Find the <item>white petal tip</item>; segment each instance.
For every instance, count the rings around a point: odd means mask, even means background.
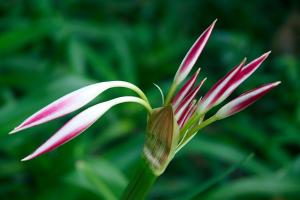
[[[212,30],[213,29],[215,25],[218,20],[219,19],[215,19],[211,24],[207,30],[210,30],[208,29]]]
[[[246,63],[247,59],[247,57],[244,57],[241,63],[241,65],[244,65]]]
[[[16,127],[15,129],[14,129],[8,133],[10,135],[15,133],[19,131]]]
[[[30,160],[33,158],[32,155],[30,155],[26,157],[21,160],[22,162]]]
[[[267,57],[268,55],[269,57],[269,55],[272,51],[271,50],[267,52],[263,55]]]
[[[282,81],[278,81],[274,83],[274,86],[276,86],[282,83],[280,82]]]

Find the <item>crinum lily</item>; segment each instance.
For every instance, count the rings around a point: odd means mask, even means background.
[[[257,69],[268,56],[270,52],[266,53],[247,64],[245,58],[241,63],[237,65],[215,84],[211,88],[202,98],[197,99],[197,95],[206,78],[202,79],[197,85],[197,80],[200,72],[200,68],[184,83],[183,83],[191,71],[209,38],[217,20],[215,20],[199,37],[190,49],[184,58],[175,76],[172,84],[163,104],[160,108],[152,108],[145,94],[136,86],[130,83],[123,81],[112,81],[93,84],[82,88],[64,96],[34,114],[14,129],[11,133],[17,132],[52,120],[61,117],[79,109],[84,106],[105,91],[115,87],[120,87],[127,88],[134,91],[139,96],[125,96],[117,98],[91,106],[74,117],[61,128],[49,139],[30,155],[21,160],[24,161],[29,160],[54,149],[67,142],[80,134],[88,128],[94,123],[106,112],[114,106],[123,103],[131,102],[140,104],[145,107],[148,112],[147,134],[142,156],[147,168],[142,168],[155,177],[161,175],[177,152],[203,128],[215,121],[225,118],[238,112],[244,109],[257,100],[281,82],[275,82],[264,85],[247,92],[232,100],[219,109],[215,114],[208,118],[205,116],[211,108],[221,103],[244,81]],[[136,181],[129,185],[123,196],[124,199],[135,198],[143,198],[147,191],[138,190],[136,185],[140,181]]]

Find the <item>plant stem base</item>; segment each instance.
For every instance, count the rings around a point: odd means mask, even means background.
[[[151,188],[157,177],[150,168],[148,163],[147,162],[144,157],[141,157],[137,168],[133,176],[124,191],[121,199],[124,200],[141,200],[145,199],[146,196]]]

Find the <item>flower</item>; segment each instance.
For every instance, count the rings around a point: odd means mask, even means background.
[[[29,160],[54,149],[67,142],[80,134],[88,128],[112,107],[122,103],[126,103],[130,102],[137,103],[145,107],[148,112],[147,134],[143,152],[143,155],[156,175],[161,175],[177,152],[203,128],[218,120],[225,118],[243,110],[279,84],[280,82],[270,83],[249,91],[232,100],[219,109],[215,114],[208,118],[205,116],[213,107],[218,105],[227,99],[237,87],[258,69],[265,59],[269,56],[270,52],[264,54],[245,65],[246,59],[237,65],[215,84],[211,88],[202,98],[197,99],[197,94],[207,78],[203,78],[197,85],[197,80],[200,73],[200,68],[179,88],[182,82],[187,78],[208,40],[215,25],[216,19],[199,37],[185,56],[175,76],[164,103],[161,107],[153,109],[143,91],[133,84],[123,81],[112,81],[93,84],[82,88],[60,98],[34,114],[10,132],[13,133],[44,123],[68,114],[81,108],[105,91],[115,87],[120,87],[127,88],[135,92],[140,97],[130,96],[125,96],[117,98],[91,106],[74,117],[61,128],[41,146],[31,154],[21,161]]]

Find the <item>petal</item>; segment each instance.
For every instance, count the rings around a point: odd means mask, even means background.
[[[191,70],[202,51],[212,31],[217,20],[215,20],[199,37],[190,49],[184,58],[177,72],[174,79],[178,86],[187,76]]]
[[[177,109],[175,111],[175,118],[178,120],[184,113],[184,111],[186,108],[193,100],[197,94],[199,90],[203,84],[206,79],[207,78],[203,79],[199,85],[191,91],[188,94],[182,101],[179,105]]]
[[[253,74],[264,61],[269,55],[272,52],[270,51],[263,54],[263,55],[258,58],[257,58],[250,63],[243,67],[241,71],[240,75],[237,79],[237,83],[243,82],[246,79]]]
[[[195,112],[197,108],[197,105],[194,105],[188,113],[184,119],[182,126],[183,127],[186,123],[192,116]]]
[[[225,105],[216,113],[216,117],[219,119],[221,119],[232,115],[246,108],[250,105],[256,101],[273,88],[280,84],[280,81],[277,82],[271,83],[270,83],[257,88],[247,92],[241,95],[235,99],[231,101]]]
[[[231,82],[227,90],[223,92],[222,96],[220,98],[216,103],[216,105],[220,103],[228,97],[236,88],[250,76],[254,73],[263,62],[268,56],[271,52],[272,51],[269,51],[258,58],[254,60],[242,68],[238,75],[237,75],[233,78],[236,80],[231,81]]]
[[[242,68],[246,60],[244,59],[240,64],[236,66],[230,71],[221,79],[215,84],[212,87],[205,95],[202,99],[199,105],[198,110],[199,113],[204,113],[214,106],[218,101],[226,96],[228,92],[227,91],[230,87],[232,84],[233,80],[235,80],[235,77],[238,75]]]
[[[29,160],[38,156],[54,149],[69,141],[80,134],[88,128],[106,112],[112,107],[118,104],[128,102],[133,102],[141,104],[145,106],[147,103],[143,100],[139,98],[135,97],[125,96],[127,97],[120,97],[112,100],[97,104],[85,110],[74,117],[68,122],[51,137],[47,141],[31,154],[23,159],[21,160],[24,161]]]
[[[176,109],[179,105],[180,103],[187,94],[191,90],[194,85],[194,84],[196,81],[200,71],[200,67],[194,74],[182,87],[174,98],[172,102],[173,108]]]
[[[110,88],[117,87],[123,87],[131,89],[138,93],[143,99],[147,99],[143,93],[139,88],[132,84],[127,82],[121,81],[111,81],[109,82],[105,82],[93,84],[82,88],[66,95],[62,97],[45,107],[28,118],[22,123],[12,131],[10,133],[14,133],[30,127],[32,127],[49,121],[63,116],[72,112],[82,107],[91,101],[103,92]]]
[[[178,123],[180,127],[181,129],[188,118],[190,114],[191,115],[192,112],[196,106],[195,106],[197,101],[195,100],[193,100],[185,110],[181,116],[180,117],[178,121]]]

